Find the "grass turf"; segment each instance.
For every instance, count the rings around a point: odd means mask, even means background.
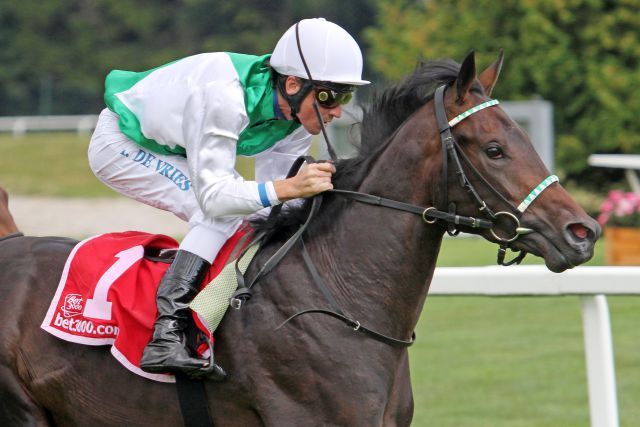
[[[576,296],[556,297],[460,297],[432,296],[427,299],[417,330],[418,342],[410,349],[411,371],[415,403],[414,426],[589,426],[589,411],[580,299]],[[636,362],[640,348],[638,330],[640,297],[613,296],[608,298],[613,332],[620,420],[623,427],[640,424],[640,365]],[[438,266],[482,265],[495,263],[495,247],[482,239],[457,239],[444,240]],[[603,265],[603,244],[598,242],[592,265]],[[525,261],[530,264],[543,263],[540,258],[529,256]]]
[[[0,186],[5,188],[10,194],[37,196],[72,197],[117,197],[116,193],[98,180],[90,169],[87,158],[87,152],[90,136],[85,134],[58,132],[30,133],[20,138],[15,138],[10,134],[0,134]],[[248,177],[253,176],[250,172],[251,159],[239,158],[239,171]]]

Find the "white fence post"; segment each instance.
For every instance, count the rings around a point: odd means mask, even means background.
[[[11,127],[12,132],[14,137],[22,137],[25,135],[27,128],[27,124],[26,119],[22,118],[17,118],[13,123]]]
[[[581,296],[585,349],[589,395],[591,427],[619,427],[613,346],[609,312],[606,297],[601,295]]]

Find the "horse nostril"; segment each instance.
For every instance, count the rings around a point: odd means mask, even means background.
[[[573,223],[568,226],[569,229],[573,235],[575,237],[580,240],[588,239],[587,238],[589,234],[589,231],[583,224],[577,223]]]
[[[577,244],[594,243],[599,237],[601,233],[601,229],[599,225],[596,221],[592,220],[591,221],[570,223],[566,226],[565,233],[566,238],[570,241],[572,241]]]

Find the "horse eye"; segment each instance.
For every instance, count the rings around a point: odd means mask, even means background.
[[[488,148],[485,151],[488,157],[492,159],[499,159],[503,157],[503,152],[501,148],[496,146],[492,146]]]

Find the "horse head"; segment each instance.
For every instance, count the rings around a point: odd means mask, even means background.
[[[356,253],[362,242],[352,237],[366,235],[368,244],[388,248],[399,263],[404,258],[424,256],[429,251],[429,266],[421,272],[424,277],[430,276],[444,230],[456,235],[459,231],[480,235],[500,245],[499,262],[504,264],[506,249],[542,256],[549,270],[560,272],[585,262],[592,257],[595,242],[601,233],[600,227],[569,195],[545,166],[525,133],[490,96],[498,79],[503,61],[503,54],[479,76],[476,72],[475,55],[471,51],[460,65],[451,60],[420,63],[414,72],[398,83],[376,94],[365,109],[361,126],[361,143],[356,157],[338,161],[333,191],[328,193],[319,216],[311,225],[317,240],[326,235],[332,245],[339,246],[335,238],[347,228],[351,233],[341,244],[349,248],[346,253]],[[370,206],[347,202],[343,198],[394,208],[374,212]],[[292,224],[301,224],[308,209],[301,209]],[[424,221],[397,212],[397,210],[419,213]]]
[[[490,97],[499,75],[503,60],[502,52],[494,63],[477,76],[474,53],[470,52],[465,58],[453,83],[446,88],[444,103],[447,119],[463,117],[459,122],[451,121],[451,130],[462,171],[462,178],[451,159],[446,178],[448,190],[448,200],[451,206],[441,206],[442,209],[454,209],[458,215],[481,216],[493,221],[493,228],[482,230],[466,226],[459,227],[466,232],[480,234],[488,240],[519,251],[525,251],[543,257],[548,268],[557,273],[585,262],[592,257],[595,242],[601,233],[599,225],[576,203],[544,165],[526,134]],[[474,110],[487,105],[491,107],[474,112]],[[464,185],[465,178],[469,185]]]

